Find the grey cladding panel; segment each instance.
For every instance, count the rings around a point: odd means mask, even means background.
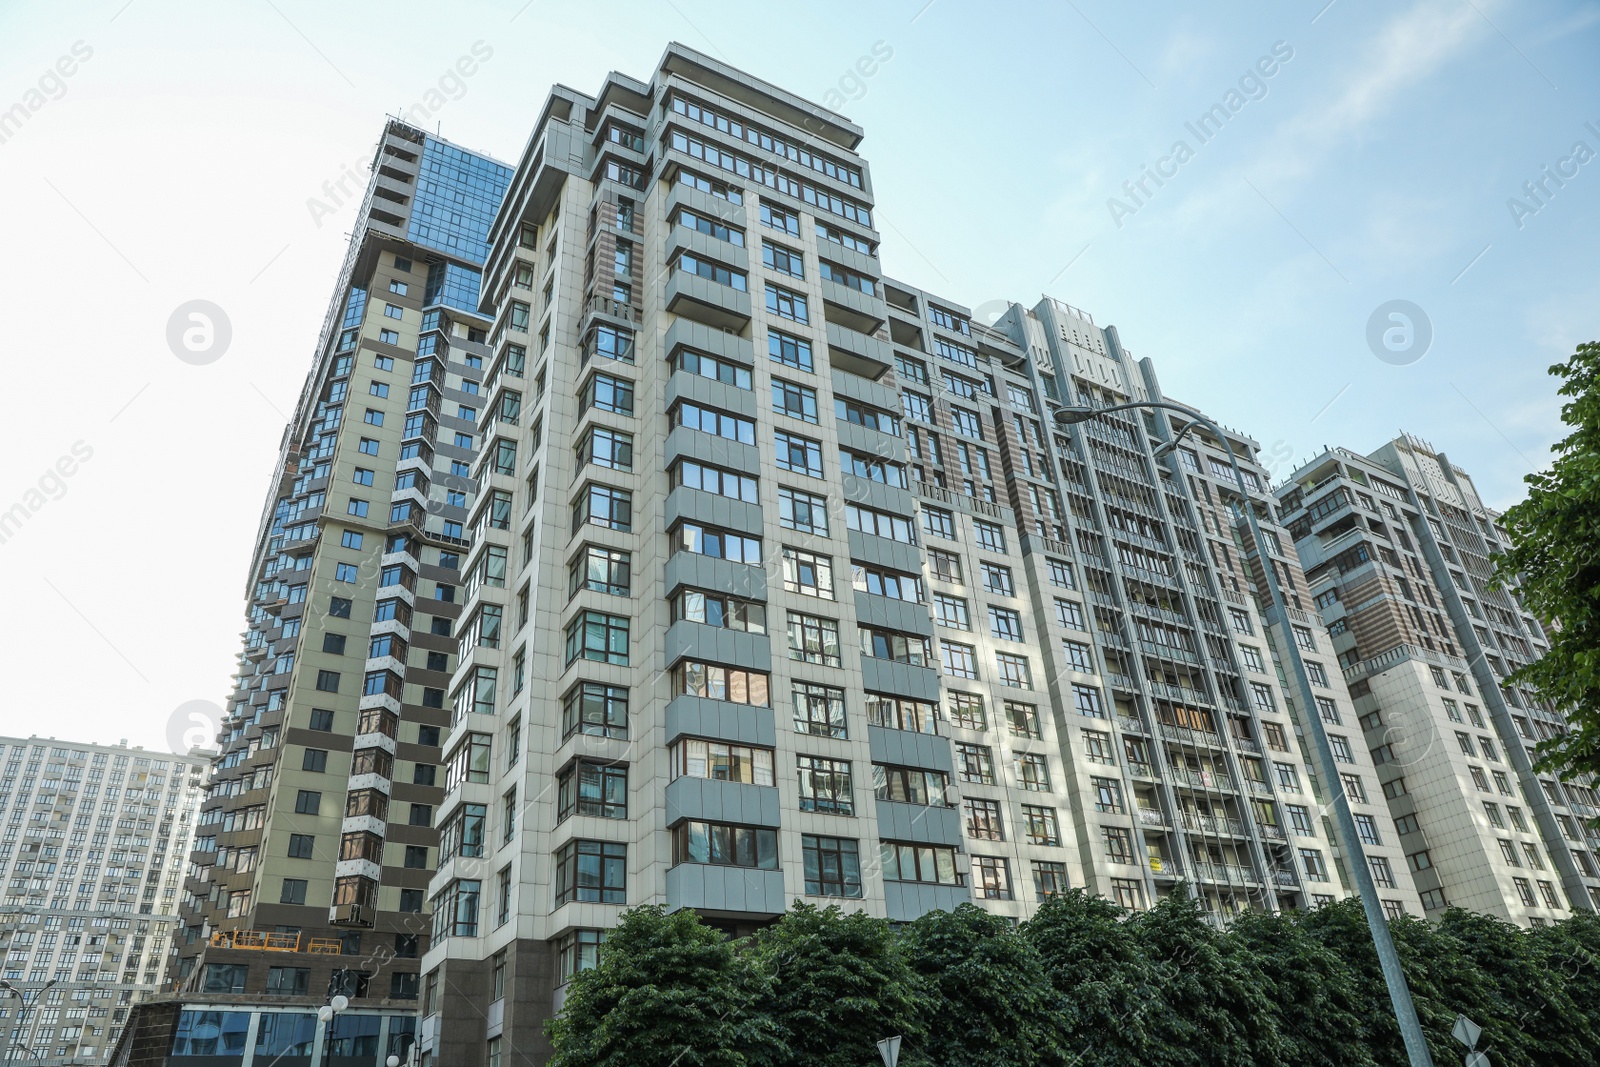
[[[970,902],[970,895],[966,887],[915,883],[886,881],[885,886],[887,918],[891,921],[911,921],[929,912],[938,910],[953,911],[961,904]]]
[[[922,573],[923,561],[921,553],[917,547],[851,530],[847,534],[852,559],[898,571],[914,574]]]
[[[701,589],[723,592],[747,599],[762,601],[767,599],[766,572],[761,568],[688,552],[677,552],[668,559],[665,568],[666,589],[669,594],[681,586],[690,586]]]
[[[666,635],[666,663],[672,664],[685,657],[769,672],[771,668],[771,646],[769,636],[738,631],[687,621],[677,621],[670,626]]]
[[[664,337],[664,351],[669,355],[681,347],[691,348],[701,352],[751,366],[754,362],[754,349],[751,341],[740,336],[680,317],[669,326]]]
[[[667,871],[667,906],[669,910],[690,908],[701,911],[770,915],[782,915],[787,909],[783,872],[683,862]]]
[[[667,824],[670,826],[683,819],[689,819],[745,825],[775,827],[780,826],[780,810],[778,790],[774,787],[680,776],[666,787]]]
[[[873,762],[943,771],[953,775],[954,769],[949,739],[939,735],[910,732],[868,725],[869,753]]]
[[[960,809],[877,800],[876,807],[880,840],[946,845],[959,848],[963,840]]]
[[[863,687],[868,691],[886,693],[937,703],[940,699],[941,691],[938,673],[928,668],[865,656],[861,659]]]
[[[855,601],[858,619],[861,624],[875,626],[932,637],[934,631],[932,621],[926,606],[855,590]]]
[[[759,476],[759,453],[755,447],[706,433],[680,425],[669,433],[665,446],[664,463],[668,466],[678,458],[687,458],[749,474]]]
[[[759,538],[763,531],[761,506],[680,485],[669,494],[665,510],[665,522],[669,528],[681,520],[689,520],[719,527]]]
[[[680,736],[701,737],[772,748],[775,744],[775,726],[773,710],[685,695],[679,695],[669,703],[666,710],[667,739],[669,743]],[[946,766],[950,762],[946,752]]]
[[[835,420],[841,446],[864,454],[903,463],[907,457],[904,443],[901,438],[843,420]]]

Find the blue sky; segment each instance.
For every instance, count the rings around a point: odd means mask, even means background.
[[[1165,391],[1298,460],[1331,443],[1368,451],[1404,428],[1430,441],[1471,472],[1491,505],[1511,504],[1560,432],[1549,366],[1600,333],[1600,159],[1575,163],[1574,143],[1599,151],[1600,3],[1489,0],[1129,5],[1094,0],[1001,7],[944,0],[774,8],[686,0],[588,5],[502,3],[112,2],[0,7],[0,111],[24,102],[29,118],[0,142],[0,195],[9,206],[0,289],[9,298],[12,371],[41,383],[14,389],[0,502],[40,501],[25,527],[0,545],[0,577],[16,604],[0,634],[19,665],[0,731],[42,730],[56,708],[74,715],[73,735],[164,746],[169,716],[190,700],[221,700],[237,644],[248,551],[284,420],[300,390],[354,209],[314,218],[307,202],[369,158],[384,116],[418,103],[479,40],[493,51],[432,118],[446,137],[514,161],[553,81],[590,92],[609,69],[645,77],[674,38],[815,100],[828,100],[864,127],[890,274],[968,304],[1054,295],[1117,327],[1127,348],[1155,360]],[[234,339],[219,361],[200,368],[175,360],[162,338],[173,308],[203,298],[226,309]],[[1420,306],[1433,330],[1427,355],[1402,366],[1379,360],[1367,344],[1368,318],[1392,299]],[[1187,125],[1232,102],[1226,123],[1202,142]],[[856,64],[876,49],[893,53],[863,77]],[[92,455],[52,479],[79,441]],[[1545,179],[1538,205],[1523,186]],[[1558,188],[1543,171],[1569,170]]]

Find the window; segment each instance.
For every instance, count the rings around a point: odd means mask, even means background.
[[[838,623],[834,620],[790,611],[787,617],[787,625],[790,659],[799,661],[837,667],[842,665],[839,641]]]
[[[1016,610],[991,606],[988,610],[991,635],[1001,640],[1021,642],[1023,638],[1021,616]]]
[[[321,793],[317,791],[298,790],[294,811],[299,814],[315,815],[319,814],[321,797]]]
[[[775,330],[768,329],[768,345],[769,357],[773,361],[798,370],[809,372],[814,370],[812,351],[810,343],[804,339]]]
[[[922,733],[937,733],[937,705],[907,698],[869,692],[864,694],[869,724],[887,728]]]
[[[1058,598],[1054,600],[1058,622],[1062,627],[1088,633],[1088,629],[1082,607],[1078,602]]]
[[[973,856],[974,892],[976,896],[985,899],[1009,900],[1013,898],[1008,860],[999,857]]]
[[[1072,687],[1075,708],[1079,714],[1101,719],[1107,718],[1100,690],[1094,687],[1074,683]]]
[[[843,688],[796,681],[793,685],[794,723],[796,732],[839,738],[848,737]]]
[[[558,802],[557,823],[561,822],[573,814],[614,819],[627,819],[627,766],[578,759],[557,775]]]
[[[326,771],[328,753],[326,750],[306,749],[303,754],[302,770],[319,773]]]
[[[279,903],[297,905],[303,905],[305,902],[307,883],[306,879],[286,878],[282,880]]]
[[[1354,819],[1359,838],[1364,844],[1373,845],[1381,845],[1382,843],[1377,823],[1373,816],[1362,814],[1355,814]]]
[[[769,283],[765,287],[765,299],[767,310],[776,316],[794,321],[801,324],[809,324],[808,306],[806,298],[803,294]]]
[[[777,431],[776,436],[776,464],[780,469],[820,479],[823,475],[820,442],[783,431]]]
[[[290,834],[287,854],[289,858],[306,859],[314,859],[314,836],[306,834]]]
[[[762,246],[763,265],[770,269],[798,278],[804,278],[803,259],[801,253],[763,239]]]
[[[936,593],[933,598],[936,620],[939,624],[957,629],[971,631],[971,626],[967,601],[962,598]]]
[[[850,762],[819,757],[800,755],[797,759],[799,783],[800,810],[839,815],[854,815]]]
[[[1020,754],[1015,757],[1014,764],[1018,788],[1028,791],[1049,792],[1050,785],[1047,761],[1045,756],[1038,754]]]
[[[1131,834],[1127,829],[1107,826],[1101,828],[1101,835],[1109,863],[1132,864],[1136,862],[1134,858]]]
[[[626,903],[627,845],[619,843],[578,840],[570,842],[556,853],[556,907],[571,902]]]
[[[956,743],[956,761],[958,777],[962,781],[976,784],[993,785],[995,780],[992,752],[988,747],[969,743]]]
[[[750,503],[760,503],[757,478],[718,467],[703,464],[690,460],[682,460],[672,465],[670,483],[672,487],[685,487]]]
[[[900,436],[899,418],[891,413],[866,405],[836,397],[835,402],[835,412],[838,419],[894,436]]]
[[[978,679],[974,646],[941,640],[940,645],[944,673],[951,676],[972,679]]]
[[[831,558],[784,546],[782,550],[784,585],[785,591],[830,600],[835,599],[832,579]]]
[[[954,848],[906,844],[885,841],[880,843],[880,862],[885,881],[898,881],[953,885],[962,884],[962,878],[957,872],[957,854]]]
[[[927,554],[930,568],[935,578],[956,585],[963,585],[961,561],[959,556],[932,548]],[[927,510],[923,510],[926,521]]]
[[[1085,673],[1094,673],[1095,669],[1092,658],[1092,652],[1089,645],[1069,640],[1063,640],[1062,645],[1064,656],[1069,667],[1074,670]]]
[[[1323,721],[1331,725],[1342,725],[1342,718],[1336,704],[1332,699],[1317,696],[1315,699],[1319,714]]]
[[[581,682],[567,693],[563,700],[563,740],[577,732],[595,736],[626,738],[628,734],[628,692],[626,688],[594,682]]]
[[[629,491],[588,482],[584,490],[573,503],[572,512],[571,532],[575,534],[585,523],[622,532],[630,532],[632,528],[632,497]]]
[[[672,536],[673,551],[680,550],[745,564],[760,565],[762,557],[760,540],[698,524],[685,522],[680,525]]]
[[[1492,827],[1499,829],[1504,829],[1505,825],[1498,805],[1490,802],[1484,802],[1483,807],[1487,818]]]
[[[802,835],[805,892],[809,895],[858,898],[863,894],[857,841],[827,836]]]
[[[629,380],[597,372],[587,380],[579,397],[579,412],[592,408],[631,417],[634,412],[634,385]]]
[[[584,589],[625,597],[630,595],[631,583],[631,556],[628,552],[587,544],[569,566],[569,597]]]
[[[1302,805],[1290,804],[1286,806],[1292,830],[1297,836],[1312,837],[1316,836],[1309,809]]]
[[[769,679],[767,674],[694,661],[684,660],[673,669],[673,692],[691,696],[762,707],[769,706]]]
[[[1312,684],[1326,689],[1330,684],[1325,670],[1321,664],[1314,662],[1307,661],[1305,665],[1310,680]]]
[[[1513,877],[1512,881],[1522,903],[1528,907],[1538,907],[1538,902],[1533,892],[1531,884],[1528,879],[1521,877]]]
[[[1357,775],[1343,774],[1340,776],[1342,785],[1349,799],[1355,803],[1367,803],[1367,795],[1361,778]]]
[[[847,503],[844,510],[848,529],[909,544],[916,544],[915,530],[911,519]]]
[[[738,388],[748,390],[752,388],[752,372],[749,367],[700,353],[690,349],[679,349],[672,357],[670,362],[674,369],[720,382]]]
[[[1121,813],[1125,810],[1120,783],[1113,779],[1095,777],[1090,779],[1095,798],[1094,810],[1101,813]]]
[[[1025,689],[1032,689],[1031,669],[1027,657],[1006,653],[996,653],[997,677],[1000,684],[1009,687]]]
[[[1067,892],[1070,887],[1065,862],[1033,860],[1032,865],[1036,892],[1041,898]],[[1128,880],[1114,880],[1114,882],[1125,882]]]
[[[676,742],[669,749],[669,761],[672,779],[682,776],[763,786],[774,786],[774,755],[771,749],[704,740],[691,739]]]
[[[949,787],[948,776],[943,772],[912,768],[873,764],[874,793],[877,799],[896,802],[945,807],[951,805],[946,793]]]
[[[1318,882],[1325,882],[1329,881],[1327,868],[1322,854],[1318,849],[1299,849],[1300,857],[1308,880]]]
[[[689,252],[681,252],[672,265],[677,269],[742,292],[747,290],[747,277],[744,273]],[[621,269],[617,273],[625,273]]]
[[[928,507],[924,507],[922,511],[923,525],[924,532],[931,536],[940,537],[949,540],[956,540],[953,513],[943,509]]]
[[[827,499],[823,497],[784,487],[779,490],[779,518],[781,526],[802,532],[825,536],[829,533],[827,518]]]
[[[752,633],[766,633],[766,608],[764,604],[685,588],[674,596],[671,601],[673,622],[688,621],[714,627]]]
[[[1343,736],[1330,734],[1328,738],[1333,757],[1337,762],[1348,763],[1354,763],[1354,755],[1347,738]]]
[[[799,223],[798,216],[794,214],[775,207],[769,203],[763,202],[760,207],[760,219],[763,224],[776,230],[798,236],[799,232]]]
[[[949,718],[953,725],[964,729],[983,730],[988,728],[982,695],[947,690],[948,701],[947,705]]]
[[[993,594],[1012,598],[1015,594],[1012,573],[1009,568],[994,563],[982,562],[981,565],[983,589]]]
[[[1003,841],[1005,838],[1000,804],[997,800],[978,798],[967,798],[963,803],[966,816],[966,833],[968,837],[978,840]]]
[[[631,434],[601,426],[592,426],[580,439],[575,449],[575,454],[579,465],[589,464],[628,472],[633,469],[633,438]],[[515,451],[513,445],[507,457],[507,449],[501,449],[495,464],[495,470],[499,473],[511,474],[515,465]]]
[[[785,415],[815,424],[819,421],[817,395],[815,389],[780,379],[774,378],[771,383],[773,408],[778,414]]]

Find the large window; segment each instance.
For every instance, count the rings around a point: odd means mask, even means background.
[[[909,544],[917,544],[915,527],[912,519],[870,509],[853,504],[846,504],[845,511],[848,529],[874,535]]]
[[[769,706],[768,676],[763,673],[694,661],[682,661],[673,670],[673,692],[681,694],[756,706]]]
[[[777,830],[690,820],[672,828],[673,864],[694,863],[772,870],[778,869],[777,846]]]
[[[787,627],[790,659],[835,667],[842,665],[839,641],[838,623],[834,620],[796,612],[788,612]]]
[[[630,491],[592,483],[573,501],[571,531],[574,535],[585,523],[622,532],[629,532],[632,528],[632,500]]]
[[[755,425],[753,421],[719,410],[684,401],[676,405],[669,414],[673,427],[682,426],[745,444],[755,445]]]
[[[571,902],[594,902],[612,904],[626,904],[627,845],[620,843],[579,840],[568,843],[555,854],[556,907]]]
[[[809,372],[813,370],[813,357],[810,343],[804,339],[774,330],[768,329],[768,345],[769,355],[772,360],[795,369]]]
[[[557,775],[558,797],[557,823],[561,822],[573,814],[615,819],[627,819],[627,769],[625,765],[584,760],[577,760]]]
[[[631,416],[634,412],[634,384],[629,380],[597,372],[587,380],[580,395],[579,413],[591,407],[617,414]]]
[[[868,721],[870,725],[913,732],[932,734],[938,732],[938,720],[937,705],[930,703],[897,696],[868,692],[864,694]]]
[[[915,768],[874,764],[872,771],[875,798],[883,800],[939,807],[951,806],[952,802],[948,795],[949,777],[944,772]]]
[[[771,382],[773,407],[776,412],[814,424],[819,421],[817,393],[813,388],[775,378]]]
[[[433,898],[433,936],[436,941],[446,937],[473,937],[478,933],[481,892],[481,880],[456,879],[452,881],[438,894]]]
[[[668,750],[672,779],[684,776],[762,786],[774,786],[774,753],[771,749],[696,739],[676,741]]]
[[[820,479],[823,475],[820,443],[808,438],[779,430],[776,434],[776,464],[780,469]]]
[[[796,732],[844,739],[848,735],[843,688],[796,681],[793,686],[794,722]]]
[[[587,544],[569,566],[569,597],[585,589],[625,597],[631,595],[631,555],[625,551]]]
[[[863,894],[861,877],[858,844],[857,840],[811,835],[802,835],[805,893],[810,895],[858,898]]]
[[[692,589],[683,589],[671,601],[673,621],[687,621],[715,627],[753,633],[766,633],[766,608],[764,604]]]
[[[565,629],[565,662],[568,666],[580,658],[586,660],[626,666],[629,660],[628,640],[630,620],[626,617],[586,610],[571,621]]]
[[[758,539],[700,524],[686,522],[681,524],[670,534],[673,551],[680,550],[745,564],[760,565],[762,559],[761,544]]]
[[[835,599],[832,579],[831,558],[785,546],[782,550],[784,585],[785,591],[830,600]]]
[[[828,536],[827,498],[785,487],[779,489],[779,522],[782,527],[805,533]]]
[[[956,850],[952,848],[887,842],[881,842],[880,857],[884,880],[955,885],[963,884],[962,876],[958,872]]]
[[[853,794],[850,762],[800,754],[797,758],[799,786],[800,810],[847,816],[854,814]]]
[[[670,472],[670,483],[672,487],[685,487],[754,504],[760,503],[758,480],[754,477],[718,467],[699,463],[691,460],[682,460],[675,464]]]
[[[628,693],[627,688],[585,681],[568,691],[563,702],[563,740],[578,732],[594,736],[626,738],[628,734]]]

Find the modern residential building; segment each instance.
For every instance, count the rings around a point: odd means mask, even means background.
[[[426,892],[438,845],[436,812],[448,784],[439,760],[462,589],[461,559],[478,486],[473,476],[489,323],[476,309],[488,229],[511,173],[508,168],[395,119],[383,129],[365,196],[309,373],[272,475],[246,586],[249,623],[202,813],[183,905],[174,993],[144,1005],[116,1052],[116,1063],[202,1062],[379,1063],[414,1040],[419,957],[427,949]],[[337,996],[348,1006],[328,1021],[315,1013]]]
[[[135,1001],[160,987],[173,945],[181,888],[209,761],[204,753],[176,755],[120,745],[90,744],[37,737],[0,737],[0,1005],[0,1062],[22,1066],[103,1064]]]
[[[1230,434],[1295,604],[1287,633],[1263,633],[1259,563],[1229,508],[1242,502],[1220,443],[1197,431],[1158,456],[1184,427],[1164,415],[1113,415],[1057,432],[1054,406],[1161,397],[1154,370],[1085,313],[1048,299],[980,324],[963,305],[883,277],[862,131],[844,118],[692,50],[673,44],[648,82],[613,73],[594,97],[558,86],[547,100],[491,229],[481,308],[492,317],[455,669],[429,944],[422,957],[421,1064],[540,1063],[544,1023],[626,906],[689,907],[733,933],[757,929],[803,898],[903,920],[968,901],[1024,918],[1047,893],[1082,884],[1137,909],[1182,886],[1219,918],[1245,908],[1305,907],[1347,892],[1350,842],[1337,842],[1320,808],[1334,787],[1348,791],[1386,911],[1422,913],[1342,678],[1247,436]],[[1281,640],[1298,641],[1320,693],[1316,708],[1294,708],[1276,661]],[[1320,783],[1300,735],[1303,715],[1319,714],[1333,731],[1342,782]]]
[[[1590,785],[1533,773],[1532,747],[1567,728],[1559,712],[1504,679],[1547,649],[1546,635],[1512,590],[1494,588],[1489,556],[1507,546],[1496,512],[1482,504],[1469,475],[1425,442],[1407,434],[1366,455],[1330,448],[1298,469],[1276,492],[1310,582],[1310,592],[1334,643],[1418,889],[1430,915],[1453,905],[1537,926],[1600,904],[1599,834],[1587,825],[1599,803]]]

